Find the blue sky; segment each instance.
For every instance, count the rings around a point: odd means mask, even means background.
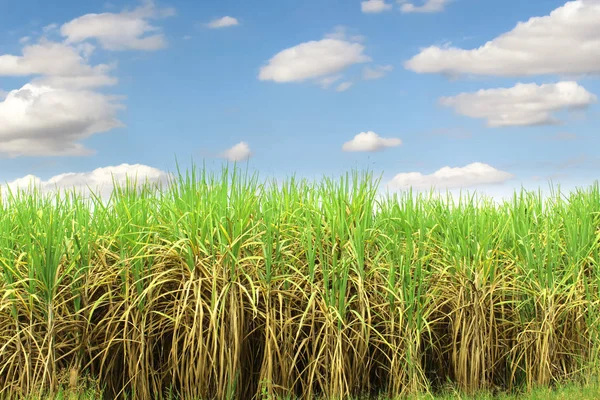
[[[300,2],[265,0],[259,3],[238,0],[216,1],[133,1],[121,2],[60,0],[60,7],[43,0],[24,0],[0,6],[0,182],[19,182],[34,177],[40,184],[79,185],[99,183],[111,172],[146,173],[152,179],[175,169],[175,156],[185,169],[192,159],[218,169],[227,159],[245,161],[264,177],[336,175],[357,167],[383,174],[383,183],[392,188],[476,188],[493,195],[507,193],[518,187],[546,187],[549,179],[567,188],[591,183],[598,178],[600,138],[597,134],[600,57],[600,4],[599,0],[553,1],[416,0],[412,2],[389,0],[304,0]]]

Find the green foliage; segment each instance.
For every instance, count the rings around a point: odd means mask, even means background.
[[[600,353],[600,190],[598,184],[563,197],[559,191],[545,201],[539,193],[517,192],[512,200],[498,205],[477,196],[446,197],[408,193],[378,197],[379,181],[369,173],[349,173],[341,178],[310,182],[293,178],[281,184],[259,182],[258,177],[235,168],[212,174],[193,168],[164,189],[131,181],[115,190],[108,203],[67,192],[44,196],[36,190],[14,193],[0,201],[0,397],[18,398],[40,392],[55,396],[65,384],[60,371],[70,371],[69,381],[92,375],[109,398],[333,398],[378,395],[390,398],[436,392],[450,382],[462,393],[546,387],[598,372]]]

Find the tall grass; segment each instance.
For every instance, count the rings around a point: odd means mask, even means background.
[[[67,375],[72,387],[80,376],[96,377],[108,399],[127,396],[139,399],[160,398],[174,394],[183,398],[226,399],[274,396],[339,398],[348,396],[417,394],[436,390],[451,382],[467,392],[548,385],[598,372],[600,349],[600,189],[598,184],[563,197],[559,192],[544,200],[539,193],[523,191],[499,206],[484,198],[463,196],[448,200],[409,193],[378,198],[378,181],[368,171],[313,183],[292,178],[282,184],[267,183],[234,167],[213,175],[193,167],[164,189],[130,182],[116,189],[107,204],[97,197],[85,199],[73,191],[43,196],[37,190],[19,191],[2,199],[0,225],[0,397],[15,398],[40,392],[55,393]]]

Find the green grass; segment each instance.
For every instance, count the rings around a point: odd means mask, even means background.
[[[461,394],[458,390],[452,391],[446,391],[446,393],[437,395],[416,395],[406,397],[406,400],[570,400],[574,399],[581,400],[595,400],[600,398],[600,386],[596,381],[583,385],[571,383],[553,388],[535,388],[529,392],[517,394],[501,394],[481,393],[473,395],[467,395]],[[54,397],[41,397],[31,396],[25,400],[93,400],[102,398],[101,394],[93,390],[87,390],[83,389],[77,394],[70,392],[66,390],[58,392]],[[381,397],[377,400],[390,400],[389,398]]]
[[[569,385],[553,390],[546,388],[535,389],[528,393],[524,393],[519,395],[513,395],[507,394],[499,395],[483,394],[471,396],[463,395],[457,393],[440,396],[431,397],[423,396],[418,400],[432,399],[439,400],[456,400],[460,399],[469,400],[541,400],[569,400],[573,399],[582,400],[594,400],[600,398],[600,389],[597,385],[589,387],[582,387],[574,385]]]
[[[415,396],[412,400],[507,400],[570,400],[574,399],[581,400],[594,400],[600,398],[600,385],[595,381],[583,385],[574,383],[563,384],[553,388],[543,387],[536,387],[529,391],[516,394],[506,394],[508,393],[493,394],[484,392],[473,395],[466,395],[462,394],[458,391],[449,391],[445,394],[433,396],[434,395],[425,395]]]
[[[498,388],[509,393],[597,375],[600,345],[600,188],[598,183],[564,197],[559,192],[544,200],[539,193],[521,192],[500,205],[482,197],[445,198],[409,193],[378,198],[378,180],[368,173],[351,173],[337,180],[301,181],[292,178],[280,185],[265,182],[236,168],[212,174],[193,168],[160,192],[148,185],[118,187],[107,204],[94,197],[89,201],[71,191],[43,197],[38,191],[18,192],[0,200],[0,397],[18,398],[41,391],[51,394],[83,376],[92,376],[109,399],[121,396],[143,399],[177,394],[184,398],[248,398],[253,396],[328,397],[358,397],[369,394],[386,398],[437,392],[449,382],[462,393],[480,393]]]

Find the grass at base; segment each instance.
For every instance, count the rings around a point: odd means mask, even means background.
[[[450,392],[440,395],[433,396],[431,395],[422,395],[409,398],[411,400],[456,400],[460,399],[469,400],[559,400],[569,400],[573,399],[582,400],[591,400],[600,399],[600,384],[596,379],[587,384],[571,383],[565,384],[554,388],[544,387],[537,388],[527,393],[511,394],[501,394],[481,393],[470,396],[462,394],[458,391]]]
[[[407,397],[406,400],[515,400],[569,400],[573,399],[580,400],[593,400],[600,399],[600,384],[597,380],[593,380],[586,384],[572,383],[565,384],[554,388],[547,387],[534,389],[528,393],[510,394],[501,394],[481,393],[471,396],[462,394],[458,390],[454,391],[448,391],[444,394],[434,395],[427,394]],[[78,394],[72,393],[67,390],[63,391],[61,390],[53,397],[29,397],[25,400],[91,400],[102,399],[101,393],[91,390],[83,390]],[[381,397],[377,400],[393,400],[385,397]],[[258,400],[270,400],[267,396]]]

